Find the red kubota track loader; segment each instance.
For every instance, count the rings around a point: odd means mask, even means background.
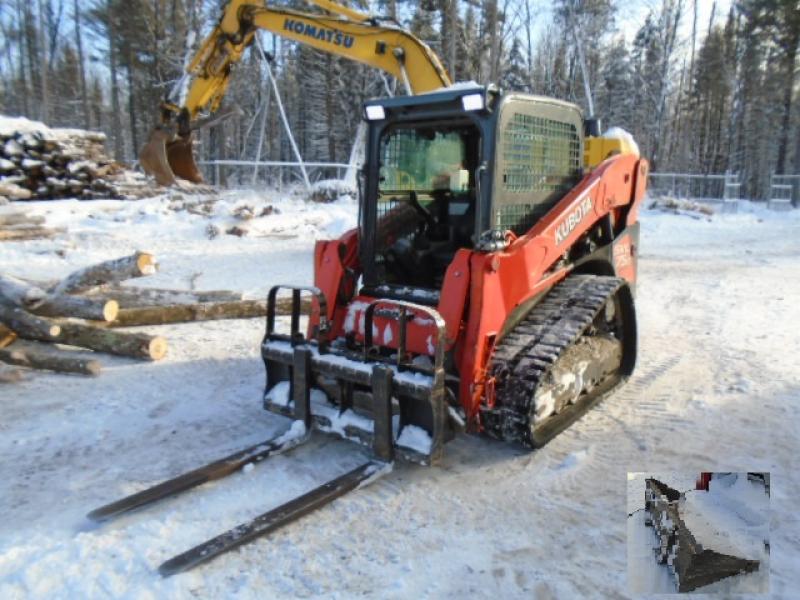
[[[585,135],[581,111],[570,103],[524,94],[503,94],[493,87],[462,85],[427,94],[371,101],[365,105],[368,133],[366,160],[360,183],[359,226],[337,240],[317,242],[314,254],[315,283],[309,287],[276,286],[269,292],[267,329],[262,348],[267,375],[264,408],[295,420],[288,433],[93,512],[90,516],[101,521],[224,475],[305,442],[314,428],[365,444],[373,456],[355,470],[162,564],[165,576],[184,570],[288,523],[386,472],[396,458],[431,465],[441,458],[446,442],[465,429],[531,448],[540,447],[626,379],[633,371],[636,355],[636,324],[633,299],[638,243],[637,211],[645,193],[648,165],[625,141]],[[285,289],[294,299],[288,334],[276,331],[276,298]],[[311,311],[305,331],[301,331],[301,310],[310,296]]]

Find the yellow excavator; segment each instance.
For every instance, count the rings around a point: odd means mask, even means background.
[[[307,0],[326,12],[318,14],[300,12],[286,8],[268,6],[264,1],[248,0],[230,0],[223,6],[220,20],[202,44],[185,71],[190,83],[183,99],[178,98],[179,92],[172,92],[161,105],[160,122],[141,151],[139,156],[141,167],[161,185],[174,185],[179,178],[198,183],[202,182],[202,176],[195,162],[192,149],[192,132],[210,121],[197,119],[201,113],[212,113],[217,110],[226,91],[233,68],[260,29],[379,69],[393,76],[403,83],[409,94],[418,94],[450,86],[450,78],[436,54],[421,40],[387,20],[368,15],[328,0]]]

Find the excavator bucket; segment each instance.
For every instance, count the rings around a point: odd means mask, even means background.
[[[173,173],[178,177],[194,183],[203,183],[203,177],[194,159],[192,144],[192,136],[190,132],[186,137],[178,136],[175,140],[168,143],[166,149],[168,161]]]
[[[158,184],[164,186],[171,186],[177,184],[177,177],[195,183],[203,183],[203,178],[195,162],[192,147],[192,135],[180,136],[173,137],[169,132],[156,128],[151,134],[147,142],[140,151],[139,160],[144,171],[155,178]]]

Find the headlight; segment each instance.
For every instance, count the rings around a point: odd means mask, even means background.
[[[462,97],[462,106],[465,111],[473,111],[482,110],[484,107],[484,94],[470,94]]]
[[[384,107],[380,105],[367,105],[365,108],[366,115],[366,119],[370,121],[381,120],[386,118]]]

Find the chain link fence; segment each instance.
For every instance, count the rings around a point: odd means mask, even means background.
[[[793,207],[800,206],[800,174],[790,175],[782,175],[772,174],[770,181],[770,194],[768,200],[768,205],[775,210],[789,210]]]
[[[278,191],[304,185],[303,168],[305,170],[311,183],[330,179],[340,180],[345,178],[349,165],[345,163],[320,162],[260,161],[216,160],[212,161],[197,161],[207,182],[227,188],[256,187],[269,187]]]
[[[649,196],[657,199],[668,198],[679,200],[689,200],[717,205],[722,212],[735,212],[741,197],[741,183],[739,175],[731,173],[721,174],[660,173],[654,172],[649,174],[648,191]]]

